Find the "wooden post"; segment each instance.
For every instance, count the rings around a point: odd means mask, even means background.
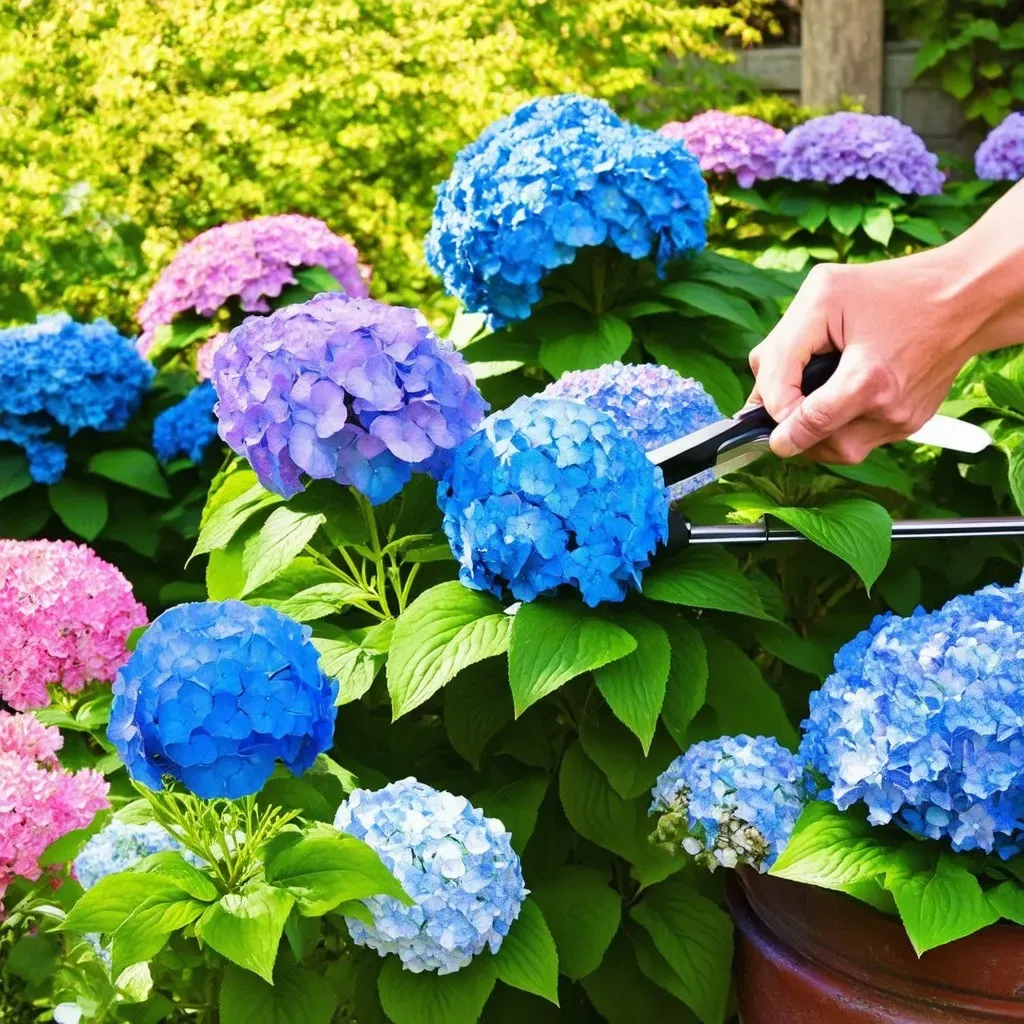
[[[802,71],[801,99],[805,105],[826,106],[835,104],[845,96],[861,102],[866,112],[881,113],[882,99],[884,44],[884,0],[803,0],[801,18]]]

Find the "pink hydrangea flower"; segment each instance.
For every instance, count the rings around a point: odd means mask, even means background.
[[[216,353],[228,338],[230,332],[221,332],[209,338],[196,352],[196,367],[198,376],[201,381],[211,380],[213,376],[213,360]]]
[[[358,252],[351,241],[331,231],[321,219],[295,214],[284,214],[225,224],[203,232],[183,246],[157,280],[136,316],[144,331],[136,344],[144,355],[153,343],[156,330],[184,312],[192,312],[204,317],[211,316],[233,297],[239,298],[242,311],[265,313],[271,309],[266,299],[279,296],[285,287],[296,283],[295,267],[322,267],[332,274],[349,297],[367,298],[370,269],[358,262]]]
[[[783,131],[757,118],[744,115],[734,115],[713,108],[685,122],[669,122],[658,131],[665,136],[684,140],[688,149],[699,159],[702,171],[723,175],[732,173],[741,187],[750,188],[756,180],[774,178],[781,143],[785,135]]]
[[[69,832],[88,826],[98,812],[108,807],[108,784],[96,770],[86,769],[74,774],[61,769],[55,755],[63,741],[57,728],[44,726],[29,715],[13,715],[0,710],[0,917],[3,909],[2,899],[13,878],[19,876],[35,882],[42,874],[38,859],[48,846]]]
[[[125,644],[131,630],[147,623],[146,609],[133,597],[131,586],[118,569],[102,560],[89,547],[68,541],[28,541],[0,540],[0,673],[0,699],[19,711],[49,704],[48,684],[54,683],[75,694],[91,681],[111,682],[128,657]]]

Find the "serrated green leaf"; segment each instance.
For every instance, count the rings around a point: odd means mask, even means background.
[[[128,487],[162,498],[170,498],[170,491],[155,457],[149,452],[139,449],[122,449],[102,452],[98,453],[91,458],[87,466],[89,472],[109,479]]]
[[[828,219],[837,232],[845,236],[851,236],[860,224],[864,215],[864,209],[860,204],[852,203],[830,203],[828,207]]]
[[[943,245],[946,239],[942,233],[932,221],[924,218],[906,217],[901,217],[896,220],[896,228],[911,237],[930,246]]]
[[[915,55],[912,75],[916,78],[926,71],[936,66],[945,56],[947,52],[947,47],[944,41],[940,39],[928,39],[921,46]]]
[[[312,642],[320,654],[320,665],[324,672],[338,679],[339,684],[338,705],[349,703],[362,697],[371,687],[378,673],[385,663],[395,626],[395,620],[387,620],[375,626],[342,632],[329,638],[315,637]]]
[[[999,407],[1016,411],[1024,411],[1024,382],[1011,378],[1000,373],[987,376],[984,381],[985,390],[990,399]]]
[[[554,941],[540,909],[534,900],[528,898],[522,905],[519,916],[511,927],[494,959],[498,979],[506,984],[541,997],[558,1006],[558,955]]]
[[[556,305],[539,311],[530,321],[541,340],[539,358],[541,365],[556,378],[568,370],[594,368],[620,358],[627,350],[632,339],[632,330],[625,321],[609,313],[595,315],[574,305]]]
[[[645,597],[658,601],[698,608],[732,612],[757,618],[770,618],[752,584],[735,566],[735,560],[724,552],[708,549],[691,549],[678,556],[657,563],[644,576],[642,590]]]
[[[1024,887],[1016,880],[1008,880],[1000,883],[986,892],[986,897],[991,905],[1002,918],[1019,925],[1024,925]]]
[[[255,474],[248,471],[239,471],[227,478],[220,488],[211,492],[204,509],[201,530],[191,557],[221,548],[228,544],[242,526],[254,515],[261,510],[281,503],[284,499],[280,496],[267,491],[256,481]]]
[[[309,513],[296,511],[287,507],[282,507],[274,510],[259,530],[245,541],[242,553],[242,570],[245,580],[242,596],[249,594],[281,573],[296,556],[302,551],[325,521],[323,513]]]
[[[494,987],[497,976],[494,958],[479,955],[469,965],[454,973],[439,976],[429,972],[415,974],[403,969],[398,957],[385,958],[378,980],[378,992],[383,1009],[393,1024],[476,1024]]]
[[[716,287],[694,281],[671,282],[656,289],[658,294],[678,302],[700,314],[719,318],[755,332],[763,333],[764,326],[751,304],[745,299]]]
[[[191,898],[169,898],[165,895],[154,895],[145,899],[113,933],[111,943],[111,978],[117,978],[132,965],[148,962],[163,949],[172,933],[191,924],[203,914],[207,905]]]
[[[663,733],[658,733],[648,755],[643,751],[635,736],[605,708],[592,708],[582,724],[579,735],[585,753],[602,771],[617,794],[627,800],[649,793],[659,775],[678,752],[672,741]]]
[[[164,896],[170,899],[181,899],[189,895],[175,882],[152,873],[120,872],[103,878],[80,898],[65,920],[63,926],[65,930],[81,933],[95,932],[107,935],[116,930],[130,914],[134,912],[141,903],[152,896]]]
[[[448,738],[457,753],[479,771],[481,756],[488,743],[514,718],[514,712],[504,663],[499,659],[481,662],[461,672],[444,690],[444,721]]]
[[[890,489],[906,497],[912,497],[913,486],[910,475],[883,449],[876,449],[861,463],[854,465],[827,465],[830,471],[842,477],[863,484]]]
[[[276,971],[273,985],[268,984],[251,973],[229,964],[225,970],[218,994],[219,1017],[222,1024],[331,1024],[337,1003],[337,998],[328,981],[314,972],[297,966]]]
[[[340,582],[323,583],[307,588],[283,600],[271,602],[276,610],[298,622],[314,621],[345,610],[358,601],[375,601],[378,595],[364,590],[360,587]]]
[[[94,540],[106,525],[109,511],[106,495],[102,487],[91,481],[66,477],[57,483],[50,486],[48,492],[51,507],[67,528],[73,533],[89,541]]]
[[[687,746],[686,733],[693,718],[705,702],[707,692],[708,674],[707,654],[704,642],[698,630],[685,621],[678,620],[673,623],[669,634],[671,642],[671,660],[664,704],[662,710],[662,721],[681,750]]]
[[[548,779],[546,775],[529,774],[502,786],[481,790],[473,794],[472,801],[473,806],[481,808],[487,817],[497,818],[511,834],[511,844],[517,853],[521,855],[535,828],[540,807],[548,788]]]
[[[1024,446],[1016,448],[1009,456],[1008,471],[1008,477],[1011,493],[1018,509],[1024,512]]]

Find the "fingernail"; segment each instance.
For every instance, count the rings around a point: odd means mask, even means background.
[[[770,437],[770,446],[773,453],[780,458],[790,458],[800,453],[800,449],[795,445],[790,437],[776,430]]]

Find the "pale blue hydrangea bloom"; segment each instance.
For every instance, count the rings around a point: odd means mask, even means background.
[[[654,788],[649,813],[661,816],[653,838],[661,844],[682,849],[712,871],[720,865],[731,869],[742,863],[765,873],[782,852],[808,799],[800,760],[772,738],[741,735],[694,744],[660,775]]]
[[[1017,587],[989,586],[972,595],[956,597],[935,613],[919,609],[907,619],[885,614],[837,653],[834,672],[812,696],[801,752],[809,767],[826,779],[823,797],[842,809],[862,801],[873,824],[896,823],[912,833],[934,839],[948,838],[954,850],[995,851],[1005,859],[1024,850],[1024,591]]]
[[[158,852],[173,851],[181,852],[186,860],[196,865],[203,863],[197,856],[188,851],[160,825],[154,822],[143,824],[126,824],[115,818],[97,834],[90,838],[74,861],[74,874],[84,889],[88,890],[109,875],[131,869],[147,857]]]
[[[465,798],[434,789],[410,777],[375,791],[356,789],[340,807],[335,820],[336,827],[364,841],[376,851],[415,903],[407,907],[391,896],[376,896],[363,901],[374,917],[373,927],[352,918],[345,918],[353,941],[376,950],[380,955],[398,954],[405,969],[415,973],[434,970],[440,975],[453,973],[464,967],[487,946],[495,954],[527,897],[519,862],[503,824],[471,806]]]

